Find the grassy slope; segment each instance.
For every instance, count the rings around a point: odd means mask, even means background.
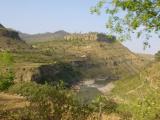
[[[17,63],[21,62],[21,63],[25,62],[36,63],[53,63],[60,60],[61,61],[80,60],[81,56],[86,55],[90,57],[92,63],[100,64],[104,65],[105,61],[104,59],[105,57],[109,57],[113,58],[110,61],[119,59],[126,60],[128,56],[136,58],[133,53],[131,56],[128,55],[130,52],[122,46],[116,43],[111,45],[106,44],[104,43],[85,41],[79,41],[81,42],[73,41],[53,41],[55,42],[50,42],[34,44],[35,47],[37,47],[37,51],[24,52],[14,53],[15,60]],[[134,118],[139,120],[143,118],[143,116],[148,116],[148,115],[143,114],[148,112],[151,113],[149,109],[148,111],[148,105],[144,102],[146,104],[140,104],[140,107],[144,106],[144,110],[143,111],[138,107],[137,106],[139,105],[139,101],[141,102],[145,98],[150,97],[154,99],[154,104],[156,105],[151,106],[151,110],[154,111],[154,116],[157,110],[157,108],[155,111],[152,109],[159,105],[158,99],[159,82],[160,75],[159,71],[160,67],[160,63],[158,63],[150,66],[150,68],[145,70],[141,72],[141,75],[135,75],[122,80],[117,81],[115,82],[116,86],[113,90],[111,95],[117,100],[120,104],[118,109],[121,111],[128,111],[134,114]],[[129,72],[133,72],[131,71],[138,68],[138,67],[141,63],[139,60],[137,63],[126,65],[128,64],[122,64],[119,68],[119,72],[123,72],[123,75]],[[108,66],[105,70],[106,66],[100,68],[96,66],[94,70],[94,68],[87,71],[90,76],[100,74],[97,72],[100,72],[103,76],[107,72],[109,72],[106,74],[111,74],[108,70]],[[146,80],[146,76],[150,77],[150,79],[147,78],[147,83]],[[110,70],[112,69],[112,66],[109,66]],[[149,114],[149,118],[150,116],[152,119],[152,115]],[[144,117],[144,120],[147,120],[146,117]],[[152,85],[151,82],[152,78],[153,80]],[[140,113],[143,115],[139,116],[139,114]],[[145,105],[147,106],[147,110],[145,106]],[[135,69],[134,67],[135,64]],[[84,70],[83,68],[82,71]]]
[[[119,109],[123,111],[128,111],[132,113],[134,119],[143,120],[151,120],[157,118],[155,117],[159,114],[158,112],[160,109],[160,100],[159,102],[160,96],[160,92],[159,94],[160,86],[160,62],[149,65],[146,69],[145,69],[137,75],[121,80],[115,82],[115,87],[112,92],[112,96],[114,97],[116,101],[120,103],[120,107]]]
[[[12,51],[16,51],[20,50],[31,49],[31,47],[25,43],[25,42],[20,39],[17,32],[4,28],[0,28],[0,51],[5,51],[3,50]]]

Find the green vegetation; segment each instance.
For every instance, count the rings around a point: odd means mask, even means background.
[[[135,32],[136,34],[137,32],[137,37],[140,37],[141,35],[146,33],[146,38],[149,39],[149,36],[152,35],[153,32],[159,34],[160,28],[160,4],[159,0],[141,0],[137,1],[133,0],[127,0],[123,1],[119,0],[113,0],[109,1],[103,0],[99,0],[99,1],[95,7],[91,8],[91,12],[94,13],[100,14],[103,7],[104,6],[108,6],[104,8],[106,13],[109,17],[109,19],[107,19],[107,23],[106,26],[108,30],[109,30],[111,35],[116,35],[119,40],[123,40],[130,39],[130,34]],[[147,41],[143,44],[148,45]],[[124,15],[119,15],[119,14],[123,14]]]
[[[13,63],[13,59],[12,55],[7,52],[3,52],[1,53],[0,54],[0,65],[3,66],[9,66]]]
[[[158,62],[152,65],[147,69],[145,69],[139,74],[142,67],[151,61],[143,57],[143,59],[131,52],[118,42],[112,42],[72,39],[74,40],[56,40],[48,42],[34,43],[31,50],[24,42],[23,46],[20,41],[19,47],[17,47],[17,43],[20,39],[15,40],[10,36],[8,36],[12,42],[8,44],[13,47],[12,53],[4,52],[0,52],[0,91],[5,90],[6,93],[17,94],[24,97],[30,103],[24,107],[11,110],[5,110],[7,111],[0,110],[0,117],[5,119],[26,120],[83,120],[89,119],[94,120],[100,119],[103,115],[109,116],[113,114],[124,120],[134,119],[137,120],[150,120],[159,119],[160,104],[159,99],[160,99],[159,90],[160,83],[159,81],[160,75],[159,71],[160,67],[160,63]],[[83,85],[83,80],[95,80],[95,84],[106,85],[111,82],[113,82],[115,87],[111,93],[104,96],[98,89],[98,87],[90,87],[81,85],[80,80]],[[6,37],[3,36],[0,40],[6,45],[1,51],[7,50]],[[13,80],[19,80],[18,83],[13,84]],[[21,45],[27,49],[19,49]],[[16,33],[13,34],[18,38]],[[98,94],[98,98],[94,96]],[[116,80],[118,81],[111,81]]]
[[[79,82],[79,81],[82,77],[81,72],[76,69],[69,63],[62,62],[58,62],[52,65],[42,65],[39,67],[40,71],[40,75],[42,76],[40,80],[34,80],[37,82],[38,81],[38,83],[42,83],[42,84],[46,83],[46,82],[50,84],[55,85],[61,80],[63,81],[65,86],[68,87],[69,87]],[[50,73],[51,71],[51,75]]]
[[[40,49],[43,54],[43,55],[42,59],[39,59],[41,55],[37,54],[34,55],[34,53],[30,54],[34,57],[28,57],[31,58],[29,61],[33,58],[33,60],[35,56],[35,60],[43,60],[50,63],[55,62],[59,62],[57,61],[72,63],[78,71],[80,71],[84,77],[88,78],[105,77],[109,75],[111,78],[115,78],[121,76],[126,76],[129,74],[133,74],[143,66],[147,61],[148,60],[144,61],[144,64],[137,64],[136,61],[131,63],[130,60],[132,55],[134,56],[131,52],[130,52],[118,42],[109,43],[105,42],[92,41],[88,40],[57,40],[50,42],[38,43],[31,45],[38,49]],[[125,63],[124,64],[120,63],[121,59],[125,59]],[[141,63],[141,59],[135,57],[135,59]],[[125,54],[123,58],[120,56],[124,55]],[[126,67],[128,66],[134,66],[132,67]],[[25,56],[20,58],[25,58]],[[128,62],[126,61],[129,60]]]
[[[10,53],[4,52],[5,53],[0,53],[0,91],[3,90],[8,89],[13,83],[13,69],[12,71],[13,58]]]
[[[0,77],[0,91],[1,91],[8,89],[12,84],[13,86],[13,77],[12,73],[10,73],[4,78],[5,77]]]
[[[159,63],[154,63],[156,64],[151,65],[146,69],[144,70],[139,74],[135,76],[132,76],[123,80],[116,81],[115,84],[116,87],[113,89],[112,94],[112,95],[120,104],[118,109],[121,111],[127,111],[132,114],[133,119],[138,120],[152,120],[159,119],[158,116],[160,109],[160,100],[159,102],[160,96],[159,91],[160,89],[159,84],[160,86],[159,74],[159,70],[160,66]]]
[[[27,99],[30,103],[30,105],[25,108],[15,111],[3,113],[1,114],[5,114],[7,119],[24,120],[24,119],[31,120],[49,120],[47,119],[54,120],[85,120],[89,118],[93,120],[99,118],[98,113],[103,114],[109,114],[115,112],[117,107],[116,103],[105,97],[98,97],[95,99],[90,103],[83,103],[79,100],[77,99],[76,94],[71,91],[67,89],[63,88],[63,84],[59,84],[59,86],[55,86],[55,87],[45,84],[46,85],[41,85],[34,83],[22,83],[12,86],[9,90],[9,92],[19,94],[27,97]],[[101,110],[99,109],[101,106]]]

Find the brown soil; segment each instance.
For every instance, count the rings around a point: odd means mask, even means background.
[[[22,108],[29,104],[24,97],[23,97],[16,95],[12,95],[5,93],[0,93],[0,110],[3,110],[1,111],[6,110],[10,110],[20,108]]]

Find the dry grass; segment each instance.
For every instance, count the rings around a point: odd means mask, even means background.
[[[20,108],[22,108],[28,105],[29,104],[24,97],[23,97],[16,95],[11,95],[4,93],[0,93],[0,108],[2,111],[5,110],[10,110]]]

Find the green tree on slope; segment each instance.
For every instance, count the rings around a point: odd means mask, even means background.
[[[13,61],[13,58],[11,54],[7,52],[2,52],[4,53],[0,53],[0,66],[8,66],[12,65]]]
[[[13,58],[11,54],[7,52],[2,52],[4,53],[0,53],[0,91],[3,90],[8,89],[9,86],[13,84],[13,73],[12,68]]]

